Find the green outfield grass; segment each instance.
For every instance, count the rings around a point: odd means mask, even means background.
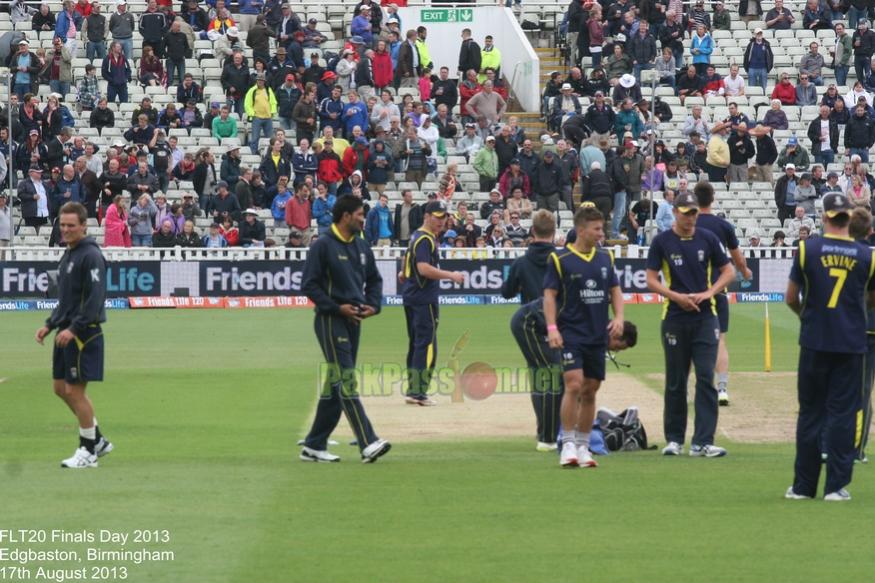
[[[314,381],[320,356],[311,330],[312,314],[305,310],[110,312],[107,326],[107,381],[92,388],[100,424],[118,448],[95,471],[62,471],[57,464],[76,447],[74,420],[50,389],[50,350],[31,341],[44,314],[0,314],[0,402],[4,411],[0,444],[0,529],[170,529],[171,543],[145,547],[175,552],[173,563],[129,564],[129,581],[207,582],[216,581],[527,581],[616,579],[626,581],[871,581],[875,561],[868,537],[875,514],[872,468],[858,467],[849,505],[786,501],[781,498],[792,477],[793,445],[731,445],[731,456],[718,460],[661,457],[652,452],[609,456],[596,471],[561,471],[552,455],[534,453],[532,436],[445,443],[394,443],[393,451],[376,465],[361,465],[353,447],[337,446],[345,462],[329,465],[300,463],[294,441],[305,432],[316,395]],[[455,339],[467,329],[473,334],[461,360],[518,366],[521,360],[507,328],[514,307],[444,307],[441,312],[440,351],[445,359]],[[373,363],[402,361],[406,343],[401,309],[389,308],[365,326],[360,361]],[[731,339],[734,370],[762,371],[762,305],[734,306]],[[658,336],[658,306],[630,306],[626,313],[641,329],[640,346],[623,356],[636,376],[663,371]],[[784,306],[771,306],[776,371],[795,370],[797,321]],[[32,548],[85,548],[81,545],[37,545]],[[651,437],[661,443],[661,428],[652,427]]]

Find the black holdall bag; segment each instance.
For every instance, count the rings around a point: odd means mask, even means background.
[[[639,417],[639,412],[637,407],[632,406],[618,414],[604,408],[598,410],[597,419],[604,436],[606,446],[609,451],[634,451],[656,449],[656,446],[649,446],[645,429]]]

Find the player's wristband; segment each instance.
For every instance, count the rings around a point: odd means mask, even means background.
[[[558,331],[558,329],[557,325],[553,324],[554,325],[548,325],[547,328],[548,332]]]

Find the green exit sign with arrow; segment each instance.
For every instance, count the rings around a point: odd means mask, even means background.
[[[423,23],[455,23],[459,22],[464,23],[469,23],[473,22],[473,9],[421,9],[420,18]]]

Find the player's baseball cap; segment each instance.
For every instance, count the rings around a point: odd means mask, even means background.
[[[439,218],[443,218],[446,214],[447,208],[444,202],[435,200],[435,201],[428,202],[425,206],[424,213],[432,215]]]
[[[848,214],[852,211],[852,206],[849,200],[844,194],[837,192],[832,192],[823,197],[823,206],[824,212],[829,218],[833,218],[841,214]]]
[[[693,194],[686,192],[687,193],[682,193],[676,196],[673,205],[678,211],[684,214],[694,211],[698,212],[699,208],[697,200]]]

